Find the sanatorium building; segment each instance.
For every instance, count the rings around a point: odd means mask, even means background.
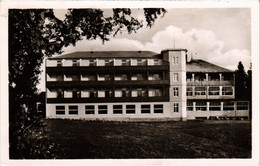
[[[235,72],[199,59],[187,59],[187,49],[169,49],[161,51],[160,54],[148,51],[118,51],[76,52],[58,56],[47,59],[46,64],[46,118],[53,118],[85,119],[90,120],[145,120],[149,119],[160,120],[175,120],[221,118],[248,118],[249,114],[249,103],[246,101],[239,101],[235,99]]]

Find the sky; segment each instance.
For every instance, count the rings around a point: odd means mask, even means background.
[[[157,53],[164,49],[175,48],[183,48],[188,50],[188,56],[194,59],[202,59],[212,63],[216,64],[225,68],[233,70],[237,69],[238,61],[242,62],[246,70],[250,68],[251,58],[251,17],[249,8],[173,8],[169,9],[165,8],[167,12],[164,17],[159,17],[152,28],[147,28],[145,27],[132,34],[125,32],[114,37],[104,44],[99,39],[90,41],[84,40],[77,42],[75,47],[69,46],[63,49],[64,54],[79,51],[121,51],[140,50],[153,51]],[[45,76],[45,71],[43,67],[39,86],[40,90],[45,90]],[[144,18],[142,9],[132,9],[133,16],[137,17],[139,19],[144,19]],[[58,18],[63,19],[67,11],[65,10],[54,10],[55,14]],[[104,15],[111,15],[112,11],[111,9],[104,9]]]

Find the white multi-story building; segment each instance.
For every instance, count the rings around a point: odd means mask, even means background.
[[[237,101],[235,98],[235,81],[234,72],[202,60],[187,60],[187,49],[169,49],[161,51],[161,54],[147,51],[110,51],[88,52],[76,52],[47,59],[46,65],[46,118],[63,118],[97,120],[95,119],[114,120],[180,120],[205,118],[238,117],[248,118],[249,114],[249,103],[246,101]]]

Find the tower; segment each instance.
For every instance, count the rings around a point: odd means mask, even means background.
[[[170,102],[172,105],[173,116],[177,116],[174,114],[180,114],[180,118],[185,121],[187,116],[186,113],[186,58],[187,50],[185,49],[168,49],[162,51],[163,59],[169,62],[169,75],[170,81],[169,92],[169,96]]]

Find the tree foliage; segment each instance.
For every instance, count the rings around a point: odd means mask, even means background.
[[[71,44],[75,45],[77,41],[84,39],[91,40],[100,39],[104,42],[110,38],[125,30],[129,33],[132,33],[143,27],[143,21],[133,17],[130,9],[113,9],[113,16],[105,16],[103,11],[99,9],[69,9],[67,14],[65,20],[60,20],[55,17],[53,10],[47,9],[10,9],[9,12],[9,97],[9,126],[10,158],[55,158],[60,156],[54,155],[57,151],[57,147],[55,143],[46,136],[48,132],[44,129],[44,125],[36,114],[35,97],[37,90],[36,86],[39,82],[39,75],[41,72],[40,68],[42,64],[44,57],[49,57],[57,53],[62,53],[62,48]],[[162,16],[167,12],[163,9],[157,8],[151,9],[143,9],[147,27],[152,27],[158,16]]]
[[[247,100],[249,100],[251,97],[251,75],[249,70],[249,74],[246,73],[243,65],[241,61],[238,64],[238,69],[236,70],[235,89],[236,87],[235,91],[236,99]]]

